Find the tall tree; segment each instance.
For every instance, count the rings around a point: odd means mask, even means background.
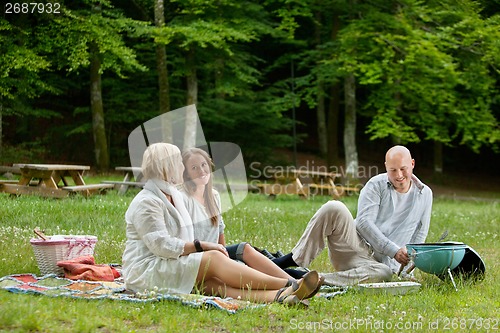
[[[105,115],[102,98],[101,75],[107,71],[112,71],[121,77],[125,76],[124,72],[146,69],[136,61],[134,51],[125,44],[124,37],[127,33],[131,35],[137,27],[144,26],[144,24],[124,17],[120,13],[113,9],[108,1],[101,1],[97,4],[90,0],[82,0],[77,3],[68,3],[61,9],[62,14],[53,16],[47,25],[40,26],[37,30],[52,41],[48,49],[54,56],[54,66],[58,69],[65,70],[69,72],[78,71],[82,68],[88,68],[91,75],[91,103],[94,144],[94,150],[96,165],[99,170],[107,170],[110,164],[105,123]]]
[[[197,104],[199,100],[198,96],[200,92],[198,88],[203,86],[198,81],[204,80],[204,87],[214,87],[214,79],[217,79],[217,96],[226,95],[225,88],[228,95],[234,95],[239,81],[246,84],[258,82],[256,78],[257,71],[242,62],[246,52],[237,46],[257,40],[261,34],[267,33],[272,29],[258,19],[262,14],[258,12],[262,7],[250,1],[225,0],[216,2],[209,2],[202,0],[189,0],[178,4],[177,15],[165,26],[163,36],[168,36],[170,45],[182,51],[184,59],[175,69],[172,75],[185,77],[186,81],[186,100],[188,105]],[[185,132],[185,144],[189,146],[193,145],[196,131],[195,122],[189,121],[189,112]],[[224,76],[214,74],[222,58],[224,59]],[[232,80],[231,84],[222,84],[222,80],[228,81]],[[161,35],[157,41],[162,41]],[[232,75],[234,79],[229,79]]]
[[[341,97],[340,91],[341,87],[340,82],[337,80],[332,82],[330,98],[330,103],[328,117],[328,150],[327,159],[328,165],[336,166],[340,165],[340,161],[338,133],[340,128],[339,123],[340,105]],[[337,11],[332,15],[331,34],[331,41],[336,41],[338,32],[340,28],[340,17]]]
[[[341,67],[353,69],[360,85],[365,89],[367,96],[363,109],[364,116],[373,117],[368,129],[373,139],[395,136],[401,143],[416,142],[423,140],[437,141],[446,145],[463,144],[476,150],[483,145],[494,145],[499,139],[498,121],[492,112],[493,92],[499,73],[494,70],[499,56],[493,56],[493,52],[498,52],[498,44],[491,39],[498,34],[498,19],[493,17],[487,20],[481,19],[475,1],[463,1],[459,4],[453,1],[425,2],[407,0],[396,4],[382,4],[361,6],[363,14],[340,32]]]
[[[56,92],[56,89],[45,82],[40,74],[43,70],[48,70],[50,66],[50,61],[45,57],[41,53],[42,46],[38,44],[31,31],[31,23],[26,19],[17,21],[13,18],[6,17],[12,20],[9,21],[4,18],[0,18],[0,56],[0,158],[2,153],[3,141],[3,122],[4,116],[20,116],[32,114],[36,114],[38,112],[26,105],[26,100],[36,97],[47,91]]]
[[[89,45],[90,67],[90,107],[92,115],[92,126],[94,142],[94,152],[97,166],[101,170],[105,171],[109,169],[109,163],[110,163],[106,133],[101,80],[101,63],[102,63],[99,46],[96,41],[91,41]],[[100,15],[102,11],[101,5],[97,3],[93,6],[92,11],[95,15]]]
[[[328,144],[327,135],[326,113],[325,88],[325,82],[319,77],[317,84],[317,94],[318,98],[317,103],[317,108],[316,112],[317,116],[317,132],[319,144],[319,149],[322,156],[326,156],[327,152],[327,142]],[[322,20],[322,16],[320,11],[316,10],[315,13],[315,17],[317,24],[315,24],[314,36],[316,47],[322,44],[322,34],[321,32],[322,28],[321,24]]]
[[[344,77],[345,112],[344,137],[345,162],[346,166],[346,176],[349,182],[355,182],[358,177],[358,158],[356,142],[356,115],[357,111],[356,106],[356,81],[354,69],[348,67],[352,66],[346,66],[347,71]],[[356,4],[358,0],[348,0],[349,10],[349,19],[356,17],[357,11]]]
[[[198,102],[198,81],[195,57],[195,45],[192,45],[190,49],[187,51],[187,55],[186,59],[187,67],[187,103],[188,106],[196,105]],[[186,117],[184,139],[184,149],[195,146],[196,142],[197,118],[194,107],[188,107]]]
[[[167,60],[166,42],[156,41],[156,55],[158,76],[159,98],[159,114],[163,114],[170,111],[170,91]],[[163,29],[165,25],[165,15],[164,0],[155,0],[154,7],[155,26],[159,29]],[[171,124],[162,124],[164,139],[165,142],[173,142]]]
[[[358,158],[356,142],[356,80],[353,73],[349,73],[344,81],[345,118],[344,121],[344,146],[345,152],[346,176],[349,183],[355,182],[358,177]]]
[[[347,169],[352,170],[353,161],[348,161],[356,156],[348,145],[355,142],[354,131],[348,127],[355,128],[355,115],[372,119],[367,129],[373,140],[390,136],[399,143],[417,142],[423,140],[435,141],[445,145],[464,144],[476,151],[483,145],[496,147],[499,139],[498,118],[493,113],[495,102],[492,94],[498,84],[498,44],[492,41],[498,33],[498,16],[492,15],[486,19],[480,17],[480,8],[475,1],[428,1],[406,0],[395,2],[338,1],[333,3],[315,5],[322,14],[336,7],[336,14],[342,13],[342,28],[335,32],[339,22],[333,21],[331,31],[335,36],[332,43],[321,43],[316,51],[307,50],[302,53],[302,69],[309,68],[310,72],[298,80],[302,97],[312,106],[319,82],[327,82],[334,86],[338,80],[344,81],[346,113],[344,132],[344,144]],[[355,98],[347,99],[361,88],[363,99],[358,111],[354,106]],[[436,144],[436,171],[443,171],[440,145]],[[309,30],[307,25],[296,28]],[[327,22],[318,22],[325,27]]]

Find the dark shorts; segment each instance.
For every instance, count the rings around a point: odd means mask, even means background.
[[[231,259],[236,260],[243,261],[243,253],[245,245],[249,243],[246,242],[242,242],[237,244],[226,246],[226,249]]]

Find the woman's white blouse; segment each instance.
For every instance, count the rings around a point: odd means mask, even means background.
[[[161,292],[176,293],[190,293],[193,289],[203,253],[195,253],[185,256],[180,256],[184,250],[185,241],[179,238],[180,222],[169,213],[164,202],[151,191],[143,189],[132,201],[125,215],[127,240],[122,259],[123,263],[123,275],[127,289],[137,292],[156,289]]]

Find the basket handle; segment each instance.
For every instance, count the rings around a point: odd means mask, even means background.
[[[45,241],[46,239],[47,241],[47,239],[44,233],[37,227],[33,230],[36,235]]]

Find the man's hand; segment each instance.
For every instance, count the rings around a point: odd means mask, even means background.
[[[401,247],[395,255],[394,258],[396,261],[405,266],[409,263],[410,259],[408,255],[406,247]]]

